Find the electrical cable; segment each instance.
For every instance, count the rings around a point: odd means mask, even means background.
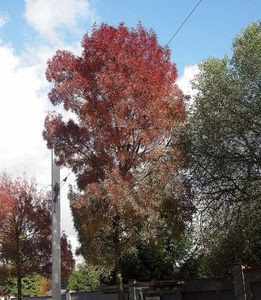
[[[60,182],[60,191],[61,189],[64,185],[66,182],[68,178],[71,174],[73,172],[69,172],[67,176]]]
[[[167,47],[173,39],[174,39],[177,34],[181,29],[183,26],[187,21],[199,5],[202,0],[199,0],[198,2],[186,18],[176,31],[173,35],[169,41],[166,45]]]

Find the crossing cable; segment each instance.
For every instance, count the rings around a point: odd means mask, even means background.
[[[60,189],[63,187],[67,180],[70,175],[71,175],[72,171],[70,171],[66,177],[60,182]]]
[[[57,196],[58,198],[59,193],[66,182],[68,178],[72,172],[68,172],[70,173],[59,183],[56,182],[54,187],[54,191],[55,193],[53,201],[56,202],[57,200]]]
[[[52,205],[54,205],[54,204],[57,200],[57,198],[62,187],[63,187],[67,180],[70,175],[71,175],[72,171],[70,171],[66,177],[61,181],[59,182],[61,183],[56,182],[53,189],[54,189],[55,194],[54,195],[53,202],[52,200]],[[55,214],[55,206],[53,206],[53,211]]]
[[[166,45],[167,46],[169,46],[170,42],[174,39],[177,34],[181,29],[183,26],[187,21],[193,13],[197,8],[201,2],[203,0],[199,0],[198,2],[186,18],[179,27],[173,35],[169,41]]]

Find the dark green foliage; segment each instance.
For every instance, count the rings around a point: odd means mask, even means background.
[[[127,283],[131,280],[143,281],[160,280],[166,280],[176,278],[183,278],[183,273],[180,272],[183,266],[192,254],[191,250],[192,248],[192,238],[191,233],[187,232],[172,240],[167,239],[159,244],[152,244],[144,242],[138,246],[135,252],[124,256],[121,263],[121,266],[125,283]],[[106,285],[111,285],[115,284],[114,275],[113,277],[114,271],[111,272],[111,277],[107,276],[102,278],[102,283]]]
[[[126,257],[123,260],[123,270],[124,278],[135,279],[141,281],[145,281],[165,279],[171,277],[173,274],[173,266],[170,257],[166,255],[164,249],[159,249],[147,246],[141,245],[138,249],[137,253]]]

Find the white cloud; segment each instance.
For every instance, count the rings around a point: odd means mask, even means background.
[[[192,81],[199,72],[199,68],[198,65],[194,65],[186,67],[185,67],[183,76],[177,80],[177,83],[178,85],[185,95],[189,95],[191,97],[191,101],[189,102],[193,101],[193,98],[196,94],[198,92],[194,89],[192,89],[191,81]]]
[[[28,22],[39,34],[42,39],[37,39],[37,44],[27,44],[17,56],[10,43],[6,44],[0,44],[0,78],[1,82],[0,97],[1,108],[0,113],[1,142],[0,147],[0,172],[6,171],[12,175],[19,176],[24,173],[29,177],[35,177],[40,188],[44,187],[50,189],[51,175],[51,164],[50,151],[46,148],[46,144],[42,137],[42,133],[45,117],[48,109],[53,109],[47,98],[50,87],[45,78],[46,63],[47,59],[51,58],[58,49],[65,49],[77,54],[81,53],[80,40],[78,43],[64,42],[61,30],[74,34],[81,39],[82,35],[80,26],[81,22],[92,21],[96,18],[95,14],[88,0],[25,0],[25,15]],[[78,245],[76,234],[73,226],[71,213],[67,197],[68,187],[68,181],[61,190],[61,229],[65,231],[72,243],[73,251]],[[0,28],[9,20],[7,15],[0,13]],[[66,169],[61,169],[61,180],[70,172]],[[70,174],[70,184],[74,178]]]
[[[1,110],[0,123],[1,133],[0,156],[0,169],[17,173],[30,173],[30,175],[42,174],[46,172],[45,161],[49,155],[44,145],[41,135],[44,119],[44,114],[45,100],[43,96],[39,95],[39,87],[44,83],[35,75],[36,67],[23,67],[19,57],[15,55],[14,50],[9,46],[0,46],[0,77],[1,83],[0,96]],[[41,176],[45,184],[44,177],[45,176]]]
[[[6,21],[3,17],[0,16],[0,28],[1,28],[5,25]]]
[[[79,31],[79,20],[88,20],[92,22],[97,18],[94,11],[90,5],[89,0],[25,0],[26,6],[25,16],[30,25],[37,31],[39,32],[41,36],[52,42],[56,43],[60,40],[59,33],[58,34],[59,29],[65,29],[71,31]]]
[[[9,15],[5,12],[0,12],[0,28],[4,27],[9,20],[10,22],[10,18]]]
[[[46,144],[42,137],[42,133],[45,115],[48,107],[47,96],[48,85],[42,72],[45,68],[43,63],[36,64],[41,61],[40,57],[28,66],[24,64],[24,57],[17,56],[11,46],[5,45],[0,45],[0,79],[1,83],[0,96],[0,103],[1,107],[0,116],[1,140],[0,147],[0,172],[5,171],[14,176],[20,176],[24,173],[29,177],[34,177],[41,188],[50,189],[51,175],[51,164],[50,151],[46,148]],[[69,237],[72,242],[73,251],[78,245],[76,233],[73,227],[71,213],[67,197],[68,187],[68,182],[62,187],[61,194],[61,227]],[[61,180],[69,173],[69,169],[62,169],[61,174]],[[74,178],[71,174],[69,183],[73,183]]]

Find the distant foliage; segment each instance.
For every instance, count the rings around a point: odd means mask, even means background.
[[[39,275],[29,275],[31,276],[27,276],[22,279],[22,292],[23,296],[31,297],[38,296],[43,296],[47,294],[44,290],[44,286],[46,283],[47,279]],[[4,292],[7,295],[17,295],[17,282],[16,278],[12,277],[7,279],[0,284],[0,290]]]
[[[68,282],[67,289],[79,292],[87,291],[91,291],[96,289],[100,287],[100,273],[96,268],[91,265],[82,264],[77,266],[76,270],[70,275]]]

